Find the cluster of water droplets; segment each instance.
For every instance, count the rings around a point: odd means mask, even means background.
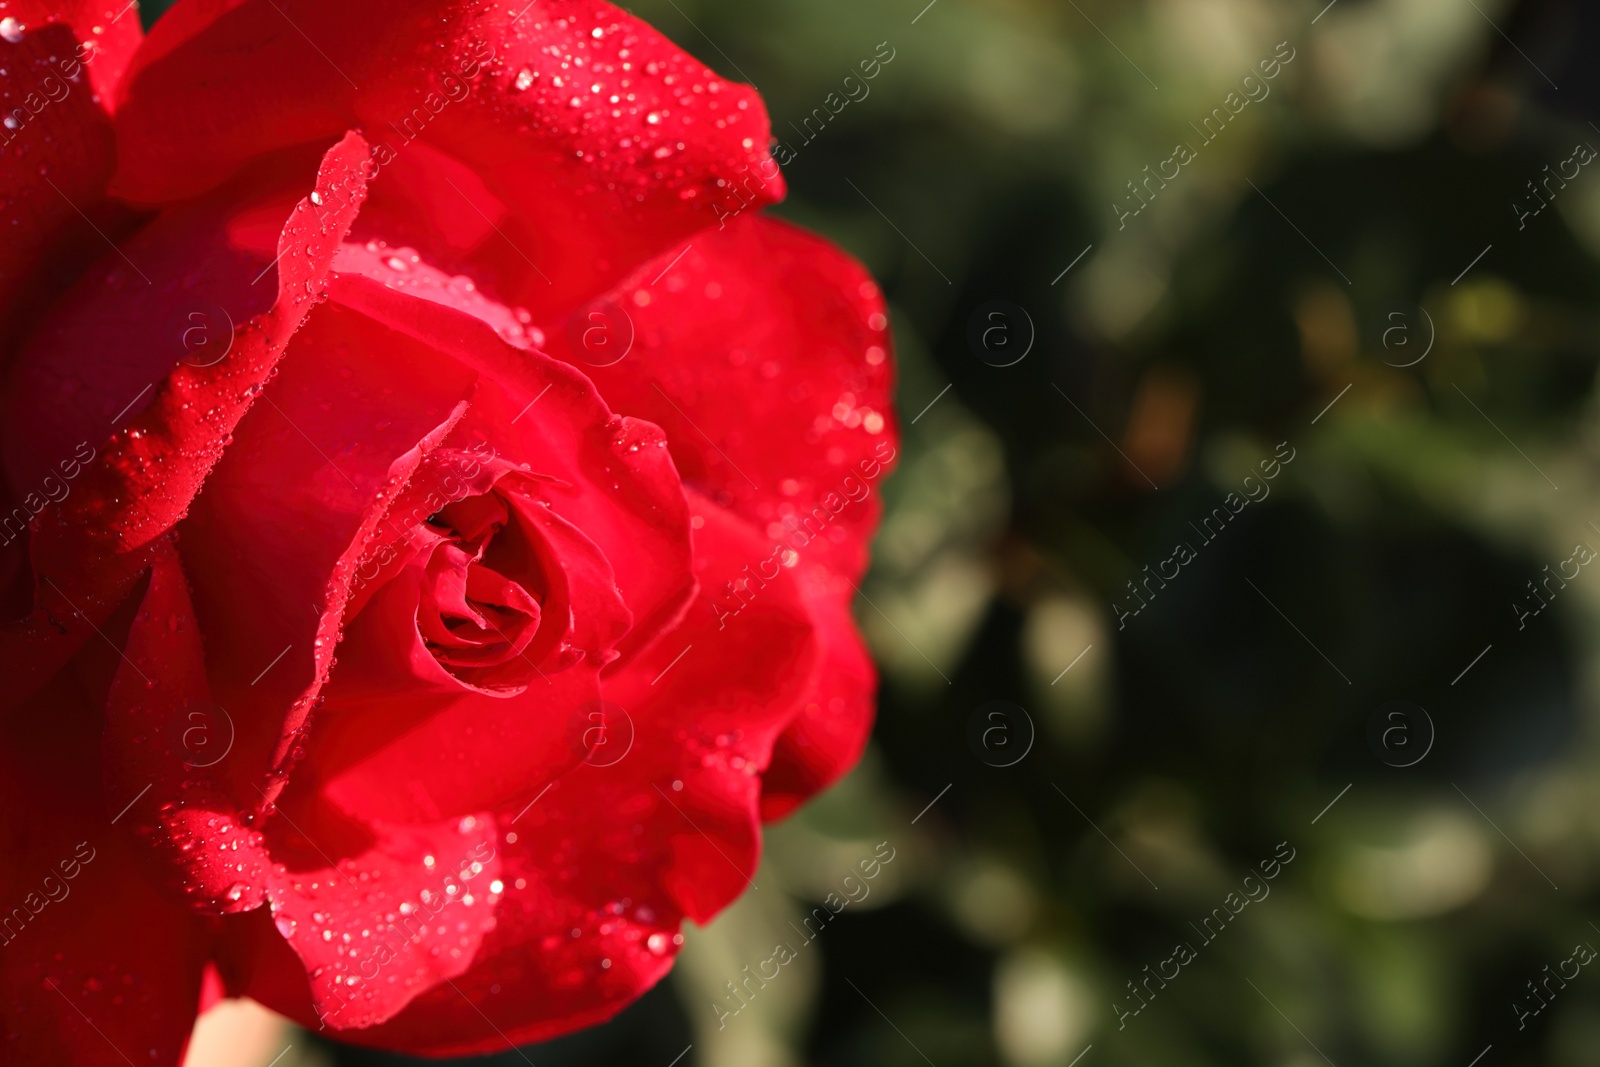
[[[594,907],[569,911],[566,921],[572,924],[562,932],[548,932],[539,938],[534,964],[557,989],[581,990],[613,972],[622,983],[631,983],[631,967],[617,965],[638,956],[662,959],[672,954],[684,943],[684,936],[672,926],[665,924],[654,908],[625,897]]]
[[[731,88],[690,57],[671,54],[624,22],[583,27],[576,18],[539,19],[533,12],[513,25],[514,38],[501,75],[507,98],[515,103],[513,119],[531,132],[568,139],[574,157],[602,170],[605,187],[641,201],[663,184],[678,187],[678,197],[689,201],[710,192],[698,186],[704,174],[670,162],[706,136],[701,128],[723,130],[745,123],[752,130],[741,146],[748,152],[756,147],[757,131],[749,93]]]
[[[249,403],[261,395],[278,371],[279,359],[294,328],[316,304],[327,300],[326,271],[333,249],[349,220],[309,199],[292,212],[279,243],[283,253],[277,260],[278,298],[271,310],[240,324],[229,356],[208,367],[180,366],[158,388],[146,409],[160,406],[164,416],[156,421],[157,437],[151,440],[137,419],[112,437],[104,461],[128,493],[105,500],[88,497],[101,513],[94,529],[118,541],[123,550],[148,543],[186,515],[200,475],[212,468],[233,441],[233,430]],[[107,298],[126,303],[132,310],[163,293],[169,298],[181,279],[167,283],[158,294],[116,262],[106,271]],[[347,203],[356,204],[364,193],[359,177],[326,160],[314,196],[344,196]],[[305,258],[305,268],[291,268],[285,261],[296,244]],[[295,275],[302,275],[299,286],[290,283]]]
[[[545,341],[544,331],[533,324],[533,314],[525,307],[504,305],[484,294],[472,277],[462,274],[450,274],[431,265],[414,247],[389,244],[375,237],[358,246],[348,246],[342,265],[356,267],[379,280],[388,288],[438,302],[466,312],[488,323],[503,340],[521,349],[541,348]],[[358,249],[366,253],[364,257],[350,254]]]

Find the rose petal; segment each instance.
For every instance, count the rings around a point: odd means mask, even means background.
[[[239,911],[269,904],[275,928],[305,968],[313,1010],[334,1027],[360,1027],[390,1017],[420,992],[465,970],[493,919],[494,892],[461,890],[481,874],[484,886],[498,874],[492,817],[457,819],[424,827],[355,822],[325,804],[313,786],[294,790],[259,814],[241,815],[228,790],[227,769],[238,753],[226,750],[214,764],[196,766],[183,743],[183,712],[206,692],[199,632],[176,555],[162,544],[155,555],[148,591],[132,626],[107,699],[107,787],[120,795],[143,776],[149,778],[128,821],[152,857],[173,864],[174,881],[197,907],[211,911]],[[247,731],[249,722],[223,713],[208,724],[211,728]],[[442,900],[459,905],[441,919]]]
[[[168,202],[214,186],[263,154],[356,128],[371,130],[380,166],[399,156],[446,157],[458,166],[437,168],[427,198],[396,191],[396,203],[427,204],[425,215],[398,209],[383,216],[414,225],[415,235],[390,235],[406,243],[450,233],[472,274],[510,304],[564,308],[716,218],[711,205],[721,185],[768,160],[769,127],[755,91],[726,83],[640,21],[598,0],[553,0],[519,12],[510,5],[439,5],[428,0],[361,0],[335,5],[304,0],[252,0],[224,5],[185,0],[158,22],[128,77],[117,118],[119,169],[113,184],[118,194],[142,203]],[[779,178],[763,188],[761,204],[782,195]],[[465,169],[482,181],[470,188],[457,179]]]
[[[99,717],[73,678],[63,673],[39,691],[0,728],[0,897],[6,909],[0,920],[0,1061],[18,1064],[72,1064],[87,1067],[125,1067],[132,1055],[150,1063],[178,1063],[199,1004],[200,978],[212,938],[203,923],[150,884],[118,818],[128,805],[149,803],[134,792],[103,793],[98,773]]]
[[[365,1028],[390,1019],[416,997],[465,972],[494,923],[498,893],[490,888],[501,876],[492,817],[466,818],[428,826],[401,826],[378,823],[341,827],[332,812],[314,802],[293,821],[285,814],[271,823],[272,852],[289,866],[269,881],[267,890],[276,931],[296,953],[309,981],[312,1010],[322,1023],[340,1030]]]
[[[184,893],[198,910],[215,913],[259,907],[273,863],[259,834],[245,815],[256,799],[241,802],[230,780],[237,765],[228,762],[236,731],[250,724],[210,701],[201,636],[178,555],[167,537],[154,547],[149,580],[119,655],[105,705],[103,748],[104,777],[108,794],[141,796],[139,808],[128,815],[127,826],[147,851],[147,861],[172,894]]]
[[[13,0],[1,12],[22,36],[0,42],[0,201],[6,205],[6,240],[0,244],[0,346],[8,342],[31,317],[32,310],[59,291],[62,280],[106,252],[105,238],[96,231],[90,217],[115,230],[122,218],[104,206],[104,192],[114,167],[115,147],[109,116],[109,98],[142,36],[137,16],[116,18],[116,7],[101,0]]]
[[[866,542],[875,527],[880,504],[868,494],[895,453],[887,324],[881,292],[862,267],[827,242],[779,221],[745,216],[719,231],[708,231],[641,268],[607,295],[546,328],[548,352],[582,368],[616,409],[662,426],[685,482],[769,533],[774,545],[796,529],[810,542],[800,555],[857,578],[864,566]],[[599,367],[582,345],[587,314],[595,308],[619,308],[631,322],[634,341],[625,359]]]
[[[30,545],[34,565],[36,606],[29,617],[0,629],[0,667],[11,681],[4,698],[8,704],[24,697],[62,666],[127,594],[149,561],[150,546],[182,517],[292,335],[305,316],[337,246],[360,202],[367,151],[360,137],[352,133],[325,154],[315,187],[345,190],[338,205],[325,212],[308,197],[296,204],[278,238],[277,298],[269,311],[241,324],[229,357],[206,366],[180,365],[151,389],[149,402],[102,449],[95,465],[83,471],[62,502],[44,509],[34,523]],[[147,297],[107,286],[106,275],[92,273],[68,301],[66,314],[100,322],[108,332],[131,318],[141,331],[116,337],[110,347],[159,347],[166,325],[147,306],[139,316],[129,312]],[[14,386],[8,393],[8,413],[29,408],[49,412],[53,398]],[[38,446],[18,444],[17,429],[37,426],[37,418],[16,421],[5,419],[7,460]],[[91,358],[107,349],[101,345],[77,352],[77,360]],[[89,367],[75,363],[84,379],[94,376]]]
[[[877,675],[849,608],[855,592],[844,579],[816,566],[803,566],[798,577],[821,649],[820,661],[798,713],[775,744],[771,762],[762,776],[762,816],[766,821],[780,820],[854,766],[869,740],[874,716]]]
[[[717,613],[704,593],[669,637],[606,681],[605,697],[625,708],[636,735],[625,756],[608,765],[580,764],[528,807],[499,810],[503,894],[496,921],[468,971],[417,999],[385,1025],[339,1035],[347,1042],[435,1056],[479,1054],[555,1036],[607,1019],[663,977],[678,947],[674,935],[684,916],[703,921],[749,887],[760,857],[759,772],[817,665],[817,649],[801,593],[786,571],[753,600],[738,629],[717,630]],[[714,506],[696,499],[696,574],[704,588],[721,587],[764,545],[758,533]],[[293,971],[258,950],[248,955],[258,982],[250,994],[307,1023],[304,995],[292,996]]]
[[[239,360],[238,345],[251,343],[252,321],[267,314],[280,295],[270,271],[286,221],[315,179],[299,166],[257,176],[246,186],[167,209],[122,243],[122,255],[109,253],[83,274],[66,298],[46,314],[23,347],[6,396],[6,461],[11,479],[20,486],[36,487],[83,441],[93,453],[152,403],[154,391],[174,369],[220,371]],[[25,439],[33,448],[16,447]]]
[[[780,742],[766,780],[768,818],[781,816],[855,764],[870,730],[875,680],[849,611],[881,508],[875,489],[893,464],[896,434],[890,399],[889,342],[881,293],[863,269],[828,243],[780,222],[751,216],[699,236],[642,268],[608,295],[547,329],[549,352],[584,368],[613,406],[661,425],[684,480],[766,532],[768,549],[749,559],[752,568],[773,557],[773,547],[791,553],[827,657],[799,716]],[[582,344],[586,316],[598,307],[604,323],[620,309],[630,321],[635,342],[624,360],[598,368]],[[720,590],[724,611],[738,606],[730,590]]]
[[[346,596],[365,542],[387,521],[388,504],[398,489],[463,416],[474,387],[472,372],[359,314],[331,302],[310,315],[258,405],[243,422],[181,530],[181,549],[195,589],[197,614],[207,637],[207,666],[218,701],[242,722],[235,752],[236,794],[244,803],[261,802],[253,791],[262,775],[290,770],[310,708],[332,663]]]

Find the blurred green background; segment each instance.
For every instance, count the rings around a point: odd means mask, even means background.
[[[673,977],[610,1025],[526,1052],[538,1066],[629,1063],[682,1067],[849,1065],[1570,1065],[1600,1064],[1600,967],[1560,983],[1578,942],[1600,943],[1600,746],[1600,579],[1573,560],[1579,542],[1600,548],[1600,414],[1594,390],[1600,286],[1600,172],[1573,159],[1577,144],[1600,145],[1600,12],[1593,3],[1530,0],[936,0],[642,0],[635,11],[727,77],[754,81],[791,149],[784,215],[839,242],[871,266],[892,303],[905,446],[858,616],[883,670],[881,712],[868,757],[835,791],[771,832],[760,887],[689,940]],[[713,1005],[813,907],[884,840],[896,851],[863,900],[851,905],[722,1028]],[[1275,852],[1294,857],[1210,944],[1197,926]],[[794,130],[867,59],[895,56],[809,143]],[[302,1038],[283,1065],[403,1063]],[[1137,1016],[1132,992],[1182,941],[1198,952]],[[1174,179],[1131,188],[1181,143],[1195,150]],[[1195,552],[1166,586],[1141,584],[1159,570],[1185,540]],[[1200,531],[1230,492],[1266,496]],[[1284,442],[1275,479],[1245,481]],[[1216,107],[1228,123],[1211,140],[1197,128]],[[979,709],[996,699],[1026,710],[995,720]],[[1267,82],[1257,64],[1293,54]]]

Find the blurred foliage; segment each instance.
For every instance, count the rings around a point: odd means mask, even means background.
[[[625,1063],[715,1067],[821,1064],[1047,1067],[1137,1065],[1585,1065],[1600,1047],[1600,976],[1583,971],[1519,1028],[1515,1002],[1600,927],[1590,922],[1600,869],[1600,578],[1583,571],[1534,617],[1528,584],[1600,537],[1600,414],[1594,393],[1600,260],[1600,176],[1585,169],[1519,229],[1516,204],[1581,141],[1600,146],[1600,72],[1584,58],[1600,43],[1600,11],[1579,0],[1067,0],[642,0],[636,12],[727,76],[755,82],[792,150],[784,215],[849,247],[882,279],[893,308],[906,445],[858,616],[883,669],[880,721],[863,767],[831,794],[771,832],[760,887],[690,940],[672,979],[609,1025],[528,1051],[538,1065]],[[725,1028],[710,1004],[882,840],[898,851],[865,900],[848,908]],[[1020,763],[989,767],[967,740],[973,710],[997,698],[1026,707],[1038,737]],[[1025,308],[1036,335],[1027,359],[1000,369],[977,359],[967,336],[975,312],[997,298]],[[1369,730],[1381,705],[1398,697],[1426,708],[1438,735],[1420,763],[1389,766]],[[1283,842],[1296,857],[1211,945],[1194,928]],[[1282,441],[1296,457],[1210,544],[1200,525]],[[896,58],[811,142],[795,130],[884,41]],[[1119,1029],[1130,988],[1187,940],[1199,956]],[[1132,618],[1115,608],[1186,539],[1197,555]],[[1182,142],[1196,153],[1136,216],[1131,188]],[[1230,113],[1260,60],[1292,52],[1262,98]],[[319,1046],[319,1063],[402,1062]],[[1212,141],[1196,129],[1216,107],[1230,119]]]

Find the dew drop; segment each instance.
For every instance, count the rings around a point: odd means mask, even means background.
[[[19,20],[11,16],[0,19],[0,37],[9,43],[15,44],[21,42],[25,36],[26,28]]]

